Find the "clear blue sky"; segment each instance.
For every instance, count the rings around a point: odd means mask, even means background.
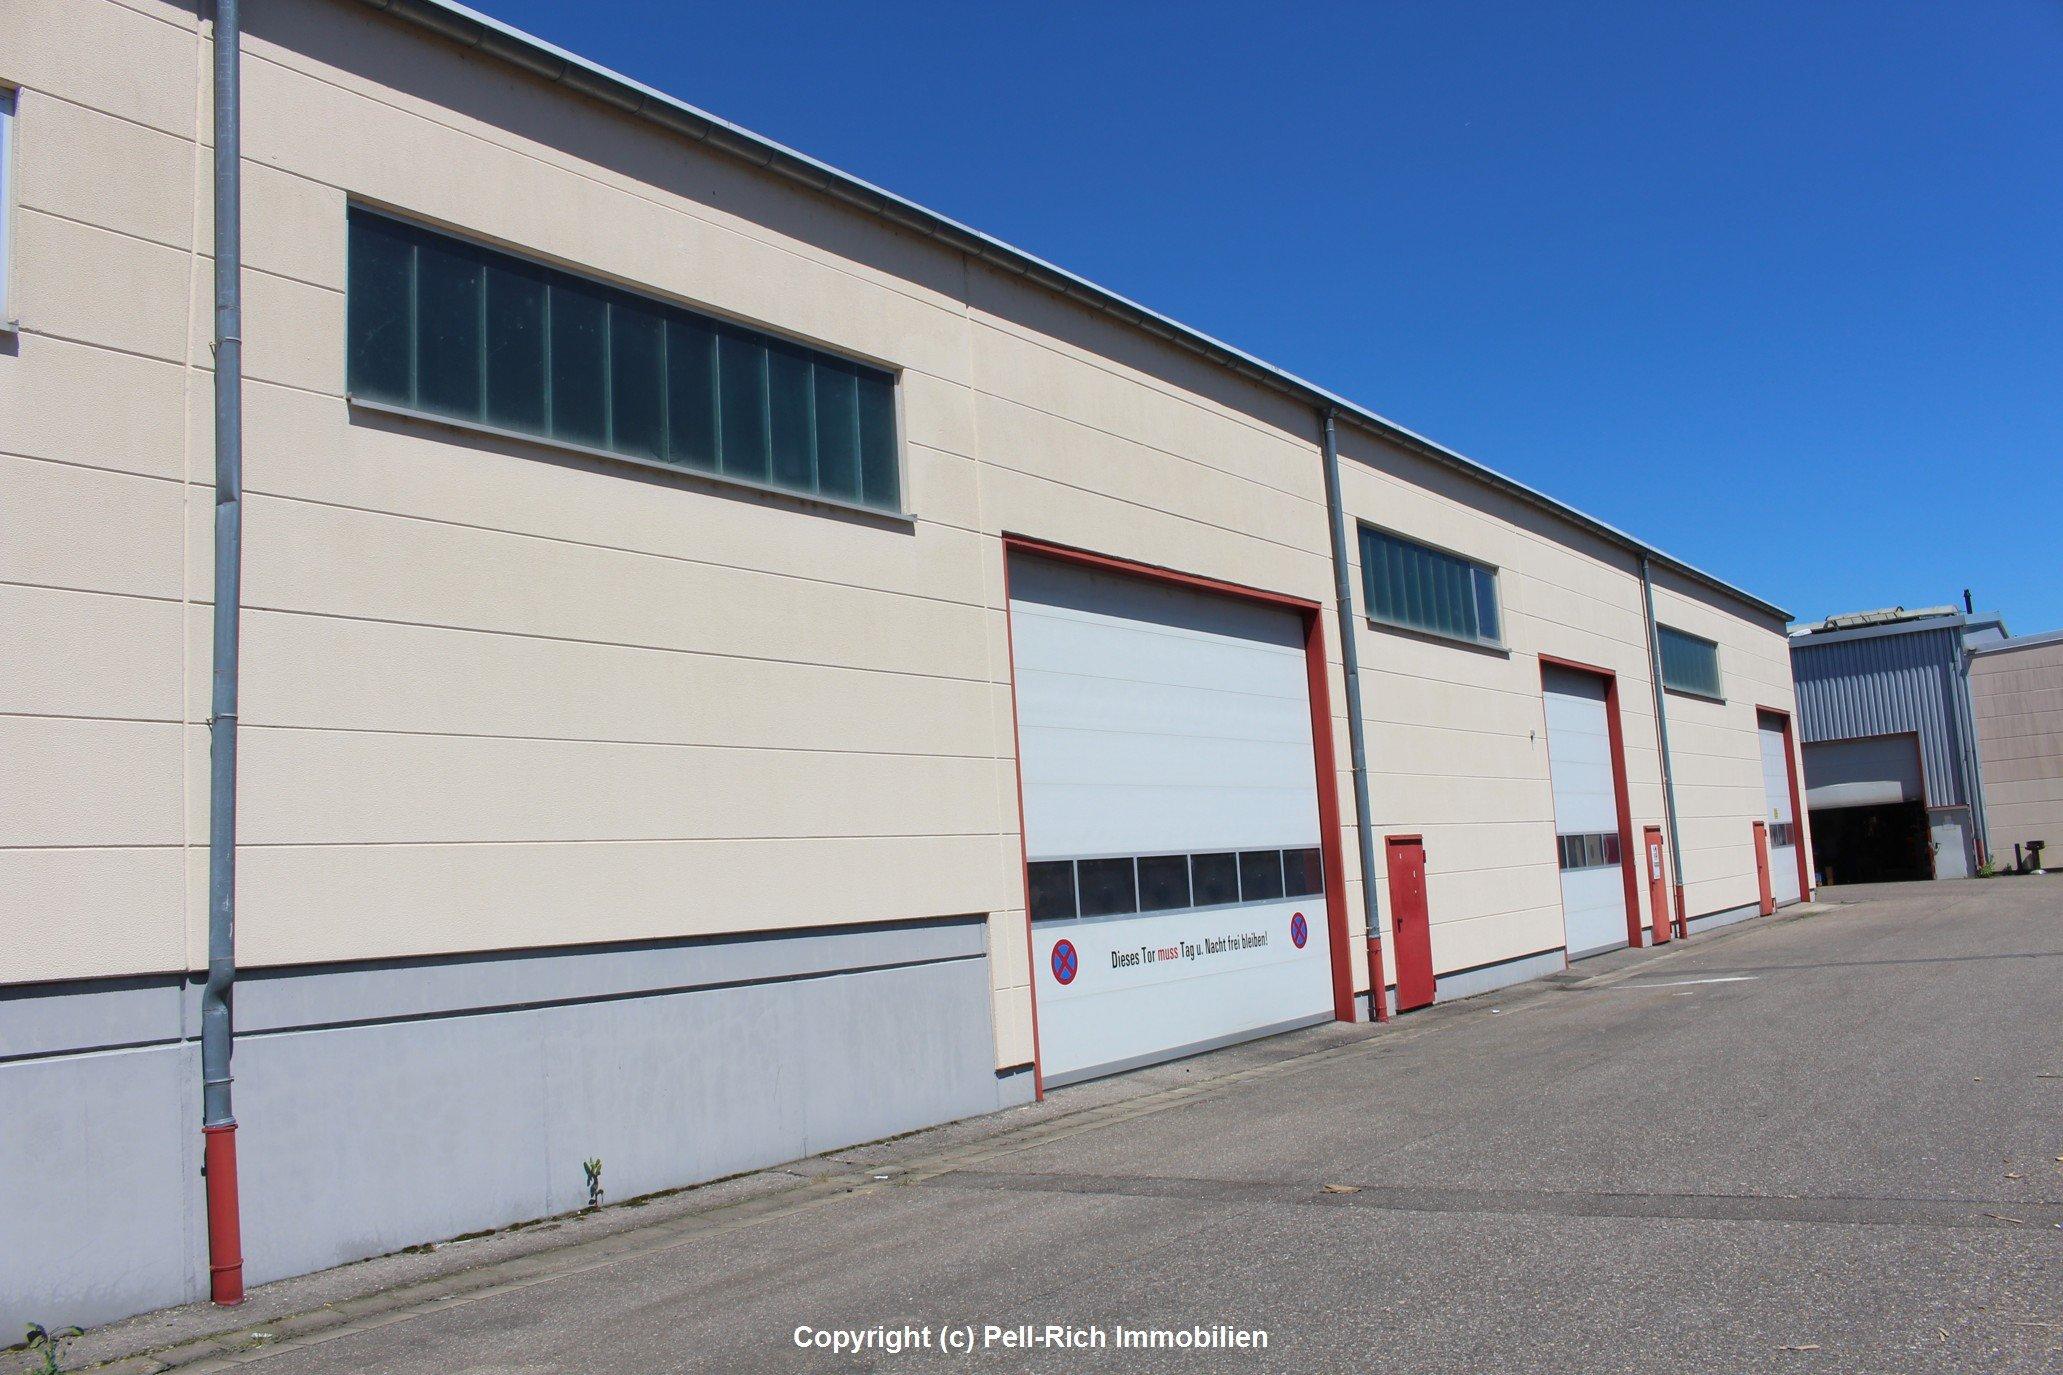
[[[1480,0],[1343,5],[859,3],[477,0],[496,16],[986,231],[1329,387],[1811,619],[1836,611],[1954,601],[1965,586],[2020,634],[2063,628],[2063,0],[1772,0],[1554,5]]]

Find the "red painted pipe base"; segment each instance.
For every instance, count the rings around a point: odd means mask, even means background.
[[[203,1167],[205,1178],[211,1297],[216,1306],[238,1306],[244,1299],[243,1262],[241,1251],[235,1123],[204,1127]]]
[[[1387,1023],[1390,1019],[1387,996],[1383,978],[1383,964],[1380,940],[1371,938],[1367,943],[1368,966],[1370,974],[1371,989],[1369,994],[1375,1022]]]

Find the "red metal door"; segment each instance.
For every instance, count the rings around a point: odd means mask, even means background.
[[[1667,886],[1662,831],[1660,827],[1650,826],[1645,828],[1643,849],[1651,915],[1652,940],[1655,945],[1666,943],[1671,939],[1667,899]]]
[[[1387,837],[1387,865],[1397,978],[1397,1010],[1403,1012],[1431,1004],[1435,1000],[1436,986],[1431,953],[1425,879],[1425,858],[1422,842],[1418,836]]]
[[[1770,853],[1767,838],[1767,824],[1757,820],[1753,825],[1756,870],[1759,890],[1760,914],[1766,916],[1772,914],[1775,909],[1770,867]]]

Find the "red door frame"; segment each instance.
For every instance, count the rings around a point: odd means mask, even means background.
[[[1621,867],[1629,946],[1637,949],[1643,944],[1638,877],[1631,859],[1635,852],[1623,734],[1621,725],[1618,677],[1613,671],[1600,666],[1542,653],[1537,656],[1542,669],[1543,691],[1545,684],[1545,669],[1551,666],[1599,677],[1605,681],[1608,737],[1612,765],[1614,797],[1621,853]]]
[[[1771,864],[1771,851],[1768,843],[1767,824],[1759,819],[1752,822],[1754,853],[1759,896],[1759,913],[1764,916],[1771,915],[1775,909]]]
[[[1029,891],[1028,848],[1024,818],[1021,742],[1018,737],[1014,642],[1009,613],[1011,556],[1022,554],[1283,609],[1299,614],[1303,621],[1308,697],[1311,722],[1330,953],[1335,1020],[1355,1021],[1355,994],[1349,952],[1337,756],[1334,740],[1322,607],[1315,601],[1005,532],[1003,540],[1006,646],[1009,656],[1014,760],[1019,812],[1021,879],[1023,884],[1036,1097],[1045,1096],[1039,1048],[1036,968],[1033,963]],[[1369,933],[1372,984],[1381,989],[1380,932]],[[1380,1019],[1387,1019],[1385,1000],[1379,995],[1373,999]]]
[[[1393,953],[1397,966],[1396,998],[1399,1013],[1430,1005],[1437,999],[1437,982],[1430,947],[1429,895],[1427,891],[1423,837],[1419,834],[1385,835],[1385,873],[1389,882]],[[1396,874],[1397,856],[1407,850],[1416,851],[1419,865],[1418,907],[1425,924],[1424,970],[1407,969],[1404,917],[1408,906],[1398,898],[1399,887]],[[1417,986],[1422,976],[1423,987]]]
[[[1652,944],[1657,945],[1668,943],[1671,938],[1670,929],[1667,859],[1663,828],[1657,824],[1644,827],[1642,844],[1643,864],[1649,871],[1648,881]]]
[[[1800,763],[1791,713],[1776,708],[1757,704],[1758,728],[1761,714],[1776,717],[1780,721],[1785,749],[1786,772],[1794,818],[1794,840],[1799,878],[1799,893],[1802,901],[1811,902],[1814,896],[1810,858],[1810,842],[1806,811],[1803,804]],[[1922,751],[1923,788],[1924,792],[1924,755]]]

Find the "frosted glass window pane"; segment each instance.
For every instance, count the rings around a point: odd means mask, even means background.
[[[862,485],[862,499],[869,505],[893,509],[899,504],[899,483],[893,384],[887,377],[876,374],[861,377],[858,390]]]
[[[1487,569],[1477,568],[1474,572],[1474,590],[1479,634],[1482,638],[1492,641],[1501,641],[1501,624],[1496,597],[1496,575]]]
[[[764,342],[752,337],[725,330],[718,335],[719,358],[721,469],[725,474],[762,482],[768,479],[770,468],[768,441],[766,372],[768,351]]]
[[[432,240],[418,246],[416,278],[416,404],[429,411],[477,419],[482,415],[482,264],[470,254],[448,243]]]
[[[554,283],[549,292],[551,370],[550,389],[552,437],[590,447],[603,447],[607,441],[606,304],[601,297]]]
[[[609,446],[613,451],[636,457],[658,459],[665,453],[665,414],[664,321],[657,311],[620,298],[610,303],[610,349],[611,429]]]
[[[773,480],[780,485],[804,492],[816,491],[815,464],[813,453],[813,407],[811,365],[807,355],[797,350],[775,346],[768,354],[769,413]]]
[[[677,316],[668,321],[666,346],[668,377],[669,461],[683,466],[708,471],[718,468],[716,338],[713,327],[693,317]]]
[[[394,223],[379,219],[354,215],[349,226],[349,261],[347,277],[348,389],[355,397],[401,405],[413,405],[413,301],[414,245]]]
[[[489,263],[486,270],[486,420],[505,429],[529,432],[543,431],[547,421],[545,354],[545,283],[540,275],[513,264]]]
[[[860,500],[858,377],[852,372],[820,361],[814,369],[818,490],[825,495],[853,501]]]

